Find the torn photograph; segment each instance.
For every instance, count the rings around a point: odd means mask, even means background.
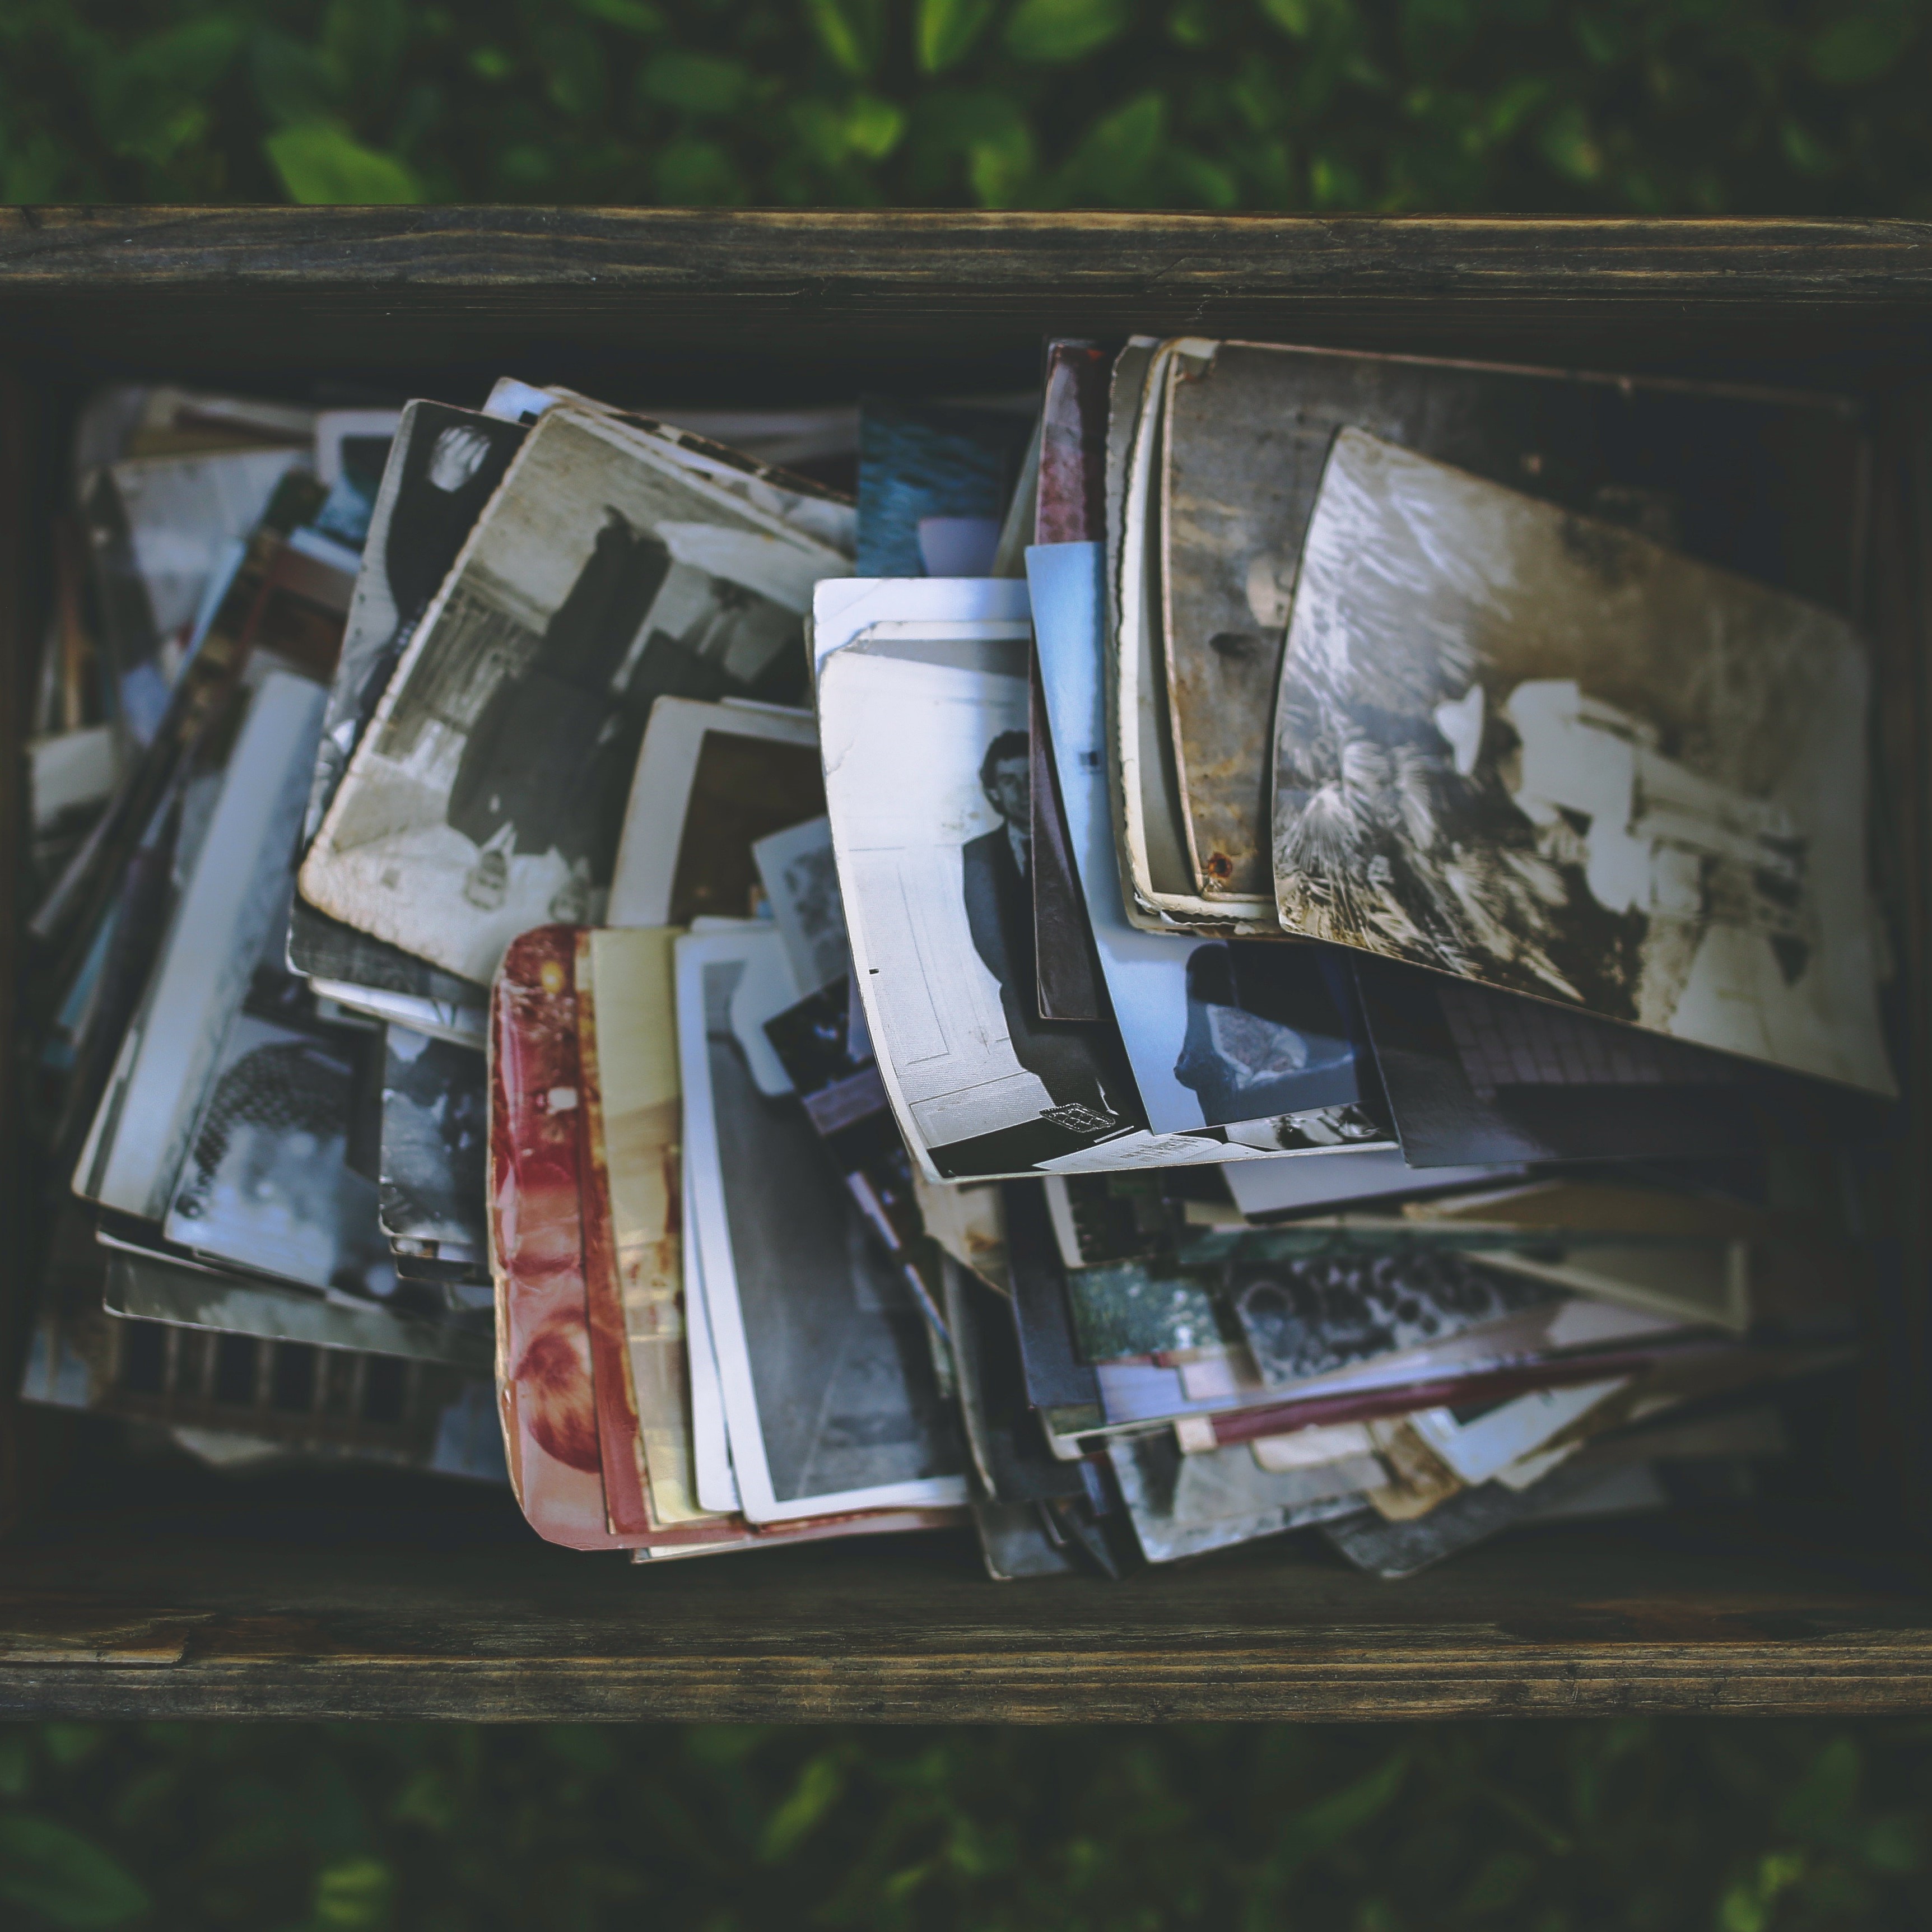
[[[1466,364],[1239,341],[1168,342],[1144,404],[1159,434],[1157,612],[1180,824],[1195,880],[1208,896],[1270,890],[1268,746],[1252,722],[1271,712],[1304,541],[1331,440],[1344,428],[1362,430],[1565,508],[1629,527],[1672,548],[1848,613],[1854,607],[1865,491],[1859,486],[1867,434],[1861,406],[1841,397]]]
[[[795,698],[806,688],[802,626],[815,580],[845,571],[845,560],[676,466],[650,444],[601,420],[559,407],[538,419],[406,651],[302,869],[303,895],[320,909],[467,978],[488,980],[510,938],[544,920],[594,923],[603,914],[632,772],[652,702],[657,697]]]
[[[1877,945],[1865,844],[1868,669],[1864,645],[1844,620],[1823,609],[1694,562],[1624,530],[1579,517],[1350,430],[1331,452],[1300,564],[1276,719],[1274,836],[1275,883],[1282,926],[1889,1096],[1897,1091],[1877,1017]]]

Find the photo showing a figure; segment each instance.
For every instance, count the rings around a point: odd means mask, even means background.
[[[345,1029],[292,1027],[244,1010],[233,1022],[164,1227],[168,1239],[201,1253],[316,1288],[389,1300],[396,1290],[394,1270],[375,1216],[376,1186],[350,1167],[346,1159],[360,1039]]]
[[[691,477],[669,457],[589,418],[559,410],[539,419],[488,506],[452,574],[411,640],[302,870],[304,896],[323,911],[466,978],[487,983],[510,939],[537,924],[595,922],[603,915],[638,750],[658,696],[784,700],[800,695],[807,676],[801,620],[813,580],[844,568],[842,557]]]
[[[394,450],[400,464],[393,496],[369,530],[366,559],[326,717],[304,836],[313,838],[415,626],[442,584],[466,538],[524,438],[522,425],[418,400],[406,408]]]
[[[832,652],[821,669],[818,694],[828,812],[868,1033],[902,1131],[930,1178],[953,1179],[1146,1164],[1149,1157],[1213,1159],[1224,1142],[1181,1142],[1150,1135],[1139,1087],[1114,1021],[1046,1021],[1040,1017],[1034,909],[1026,640],[998,623],[982,638],[944,641],[944,656],[849,650]]]
[[[457,1245],[480,1252],[484,1248],[488,1121],[485,1064],[482,1054],[398,1027],[388,1028],[382,1101],[380,1213],[382,1227],[392,1238]]]
[[[1284,927],[1885,1094],[1896,1090],[1877,1020],[1876,944],[1864,840],[1866,666],[1863,646],[1845,622],[1822,609],[1696,563],[1629,531],[1572,514],[1352,430],[1331,453],[1303,556],[1276,713],[1273,832],[1276,901]]]
[[[963,898],[974,950],[999,985],[1001,1006],[1014,1054],[1023,1067],[1037,1076],[1052,1097],[1056,1120],[1078,1131],[1100,1132],[1118,1124],[1120,1117],[1105,1088],[1090,1032],[1077,1023],[1046,1022],[1040,1018],[1033,904],[1029,734],[1017,729],[1003,731],[988,744],[980,767],[979,784],[1000,821],[994,829],[968,842],[962,851]]]
[[[729,1288],[740,1311],[772,1493],[780,1503],[957,1474],[963,1458],[952,1414],[936,1382],[919,1308],[899,1270],[868,1230],[796,1096],[760,1092],[731,1018],[732,998],[746,969],[735,961],[704,968],[708,1078],[720,1152],[732,1168],[758,1174],[758,1186],[727,1189]],[[726,1282],[712,1284],[706,1257],[707,1293],[728,1292]]]
[[[607,504],[592,550],[564,600],[548,621],[534,654],[496,686],[466,735],[446,808],[446,823],[478,848],[476,873],[464,889],[472,902],[493,910],[508,888],[509,854],[557,853],[569,869],[568,904],[552,908],[553,918],[573,923],[590,916],[590,887],[608,880],[621,827],[622,807],[648,710],[648,698],[640,706],[612,706],[614,682],[672,563],[668,546]]]

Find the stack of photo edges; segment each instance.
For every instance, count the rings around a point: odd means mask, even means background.
[[[1851,1365],[1872,1279],[1859,1178],[1899,1124],[1880,999],[1888,952],[1868,844],[1870,669],[1860,635],[1867,424],[1841,398],[1207,340],[1051,341],[1035,393],[759,415],[632,411],[506,379],[481,408],[310,412],[161,390],[109,392],[84,412],[32,760],[45,894],[34,920],[44,1137],[74,1173],[26,1393],[157,1423],[211,1459],[332,1451],[508,1480],[540,1536],[650,1560],[972,1522],[993,1576],[1118,1574],[1304,1528],[1365,1570],[1397,1577],[1514,1525],[1748,1498]]]

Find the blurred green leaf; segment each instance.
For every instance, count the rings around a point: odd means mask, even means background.
[[[1090,128],[1064,166],[1061,185],[1063,199],[1089,198],[1118,203],[1131,203],[1163,146],[1168,120],[1168,104],[1160,94],[1150,90],[1097,119]]]
[[[786,1859],[812,1832],[844,1795],[845,1780],[842,1767],[829,1755],[814,1757],[803,1767],[791,1792],[772,1814],[760,1840],[759,1857],[770,1864]]]
[[[57,1926],[80,1928],[121,1925],[148,1910],[148,1898],[140,1884],[107,1852],[77,1833],[49,1819],[17,1813],[0,1814],[0,1901],[35,1912]]]
[[[844,134],[847,146],[854,152],[873,162],[884,159],[899,144],[906,129],[906,116],[897,105],[880,97],[862,93],[854,97],[844,116]]]
[[[1574,182],[1591,184],[1601,177],[1605,164],[1603,153],[1593,134],[1587,112],[1581,106],[1572,104],[1558,109],[1544,122],[1539,144],[1544,156],[1558,172]]]
[[[914,46],[918,67],[926,74],[938,74],[955,65],[970,52],[995,12],[995,0],[918,0],[914,19]]]
[[[1316,0],[1261,0],[1262,11],[1280,29],[1297,40],[1306,39],[1313,30],[1316,20]]]
[[[1022,120],[1000,136],[973,142],[967,154],[967,178],[980,206],[988,209],[1022,206],[1037,171],[1036,149],[1030,128]]]
[[[668,51],[653,58],[641,71],[640,91],[644,97],[658,104],[699,114],[728,114],[744,101],[752,83],[752,74],[740,62],[710,54]]]
[[[343,76],[326,54],[274,28],[262,28],[255,34],[250,52],[255,95],[264,113],[272,122],[285,124],[320,120],[332,114],[342,102],[344,92]]]
[[[1500,1851],[1490,1854],[1472,1880],[1458,1906],[1458,1915],[1463,1918],[1481,1918],[1508,1910],[1516,1903],[1534,1877],[1537,1868],[1534,1860],[1518,1852]]]
[[[54,1722],[44,1726],[42,1733],[43,1744],[53,1762],[64,1770],[83,1763],[98,1752],[107,1738],[103,1726],[92,1724]]]
[[[855,78],[865,78],[874,73],[884,53],[886,16],[884,0],[805,0],[807,14],[821,45],[838,66]]]
[[[1387,1757],[1379,1766],[1348,1786],[1289,1818],[1282,1826],[1276,1857],[1287,1856],[1297,1864],[1332,1847],[1379,1814],[1396,1798],[1409,1770],[1408,1752],[1400,1749]]]
[[[338,123],[314,122],[282,128],[265,140],[264,148],[292,202],[311,205],[394,205],[421,200],[421,188],[413,173],[399,160],[362,146]]]
[[[1862,1756],[1856,1742],[1846,1735],[1833,1738],[1815,1758],[1801,1780],[1788,1793],[1778,1813],[1780,1827],[1793,1835],[1814,1840],[1828,1840],[1838,1835],[1856,1803],[1863,1773]]]
[[[665,23],[662,14],[645,0],[572,0],[579,11],[592,18],[632,34],[648,35],[664,32]]]
[[[1057,64],[1079,60],[1117,38],[1130,24],[1133,0],[1021,0],[1008,19],[1003,37],[1008,50],[1023,62]]]
[[[1809,62],[1818,79],[1833,86],[1855,86],[1880,78],[1895,65],[1912,38],[1915,26],[1911,11],[1901,6],[1841,15],[1824,28],[1811,42]]]
[[[366,1858],[344,1861],[324,1868],[316,1875],[312,1921],[316,1932],[376,1932],[389,1924],[394,1877],[388,1866],[380,1860]]]
[[[1864,1833],[1861,1849],[1866,1862],[1879,1871],[1905,1875],[1918,1871],[1923,1861],[1924,1832],[1921,1821],[1906,1813],[1890,1813],[1873,1821]]]

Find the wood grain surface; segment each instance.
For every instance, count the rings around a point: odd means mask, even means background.
[[[1316,1548],[1277,1545],[1210,1566],[1138,1576],[1119,1586],[1072,1580],[993,1586],[962,1537],[896,1539],[864,1549],[781,1551],[657,1570],[526,1545],[439,1550],[148,1538],[131,1522],[54,1546],[11,1552],[0,1583],[0,1711],[10,1716],[325,1716],[758,1720],[1166,1721],[1179,1719],[1582,1714],[1607,1712],[1894,1711],[1932,1707],[1932,1600],[1923,1572],[1744,1538],[1734,1520],[1690,1517],[1658,1524],[1534,1532],[1471,1554],[1422,1580],[1390,1586],[1360,1576]]]
[[[590,367],[621,353],[634,380],[758,387],[782,344],[794,387],[814,364],[833,383],[862,368],[876,384],[944,360],[1035,370],[1042,333],[1202,332],[1631,366],[1817,370],[1848,380],[1870,374],[1872,360],[1923,358],[1922,311],[1932,298],[1932,225],[1900,220],[1633,220],[1136,214],[469,208],[389,209],[149,207],[0,210],[0,334],[61,361],[201,370],[452,366],[513,354]]]

